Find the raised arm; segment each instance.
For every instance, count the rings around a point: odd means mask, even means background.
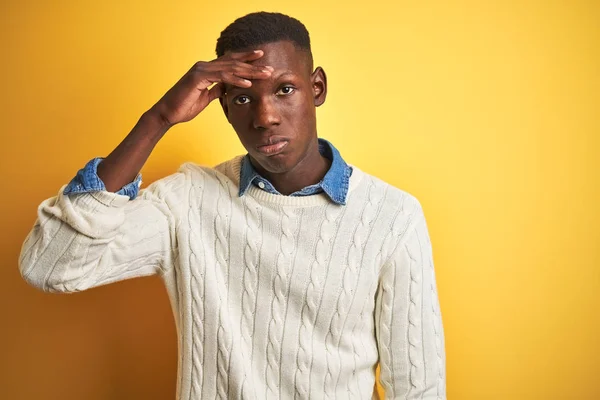
[[[137,186],[134,181],[157,143],[172,125],[193,119],[213,101],[223,95],[224,83],[248,88],[252,84],[250,79],[264,79],[270,76],[272,68],[251,65],[247,62],[263,57],[262,50],[228,54],[209,62],[198,62],[149,110],[145,112],[128,135],[106,159],[95,159],[86,166],[69,185],[64,186],[57,195],[43,202],[38,209],[38,217],[23,246],[19,260],[20,272],[27,282],[45,291],[74,292],[124,279],[153,274],[171,268],[175,236],[176,203],[177,188],[181,188],[186,178],[179,173],[157,181],[137,197]]]

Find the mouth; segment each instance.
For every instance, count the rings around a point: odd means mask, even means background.
[[[288,145],[288,141],[282,138],[273,138],[273,137],[269,139],[269,143],[264,145],[260,145],[256,147],[258,152],[264,155],[270,156],[278,154]]]

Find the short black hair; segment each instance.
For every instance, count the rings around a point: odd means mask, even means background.
[[[269,12],[254,12],[246,15],[237,19],[223,30],[217,41],[216,48],[217,58],[223,55],[228,51],[235,51],[257,46],[263,44],[286,40],[291,41],[296,47],[308,52],[312,62],[312,56],[309,33],[304,25],[298,20],[285,14]]]

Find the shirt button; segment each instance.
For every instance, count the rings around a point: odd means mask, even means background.
[[[261,180],[258,184],[258,186],[262,189],[266,188],[265,187],[264,181],[263,183]]]

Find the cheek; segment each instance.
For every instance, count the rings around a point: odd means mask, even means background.
[[[249,129],[248,128],[248,123],[246,117],[239,112],[230,112],[228,116],[228,121],[234,130],[242,144],[246,144],[247,142],[246,137],[247,139]]]
[[[281,113],[285,118],[287,120],[292,121],[296,124],[301,125],[306,125],[310,123],[310,118],[314,114],[312,108],[312,98],[308,96],[298,96],[284,103],[281,108]]]
[[[250,114],[248,110],[234,109],[230,109],[228,116],[228,121],[236,131],[243,129],[247,126]]]

